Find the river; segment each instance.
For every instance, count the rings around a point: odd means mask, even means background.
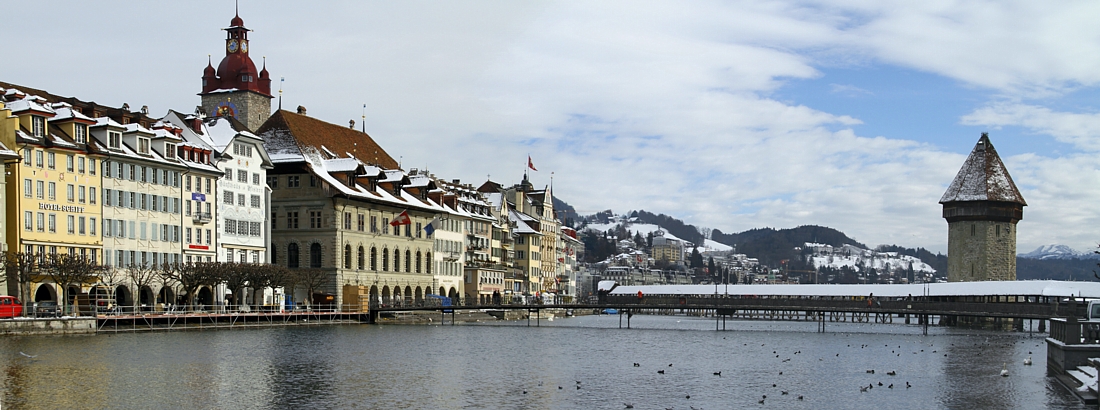
[[[677,316],[635,316],[631,322],[632,329],[619,329],[619,316],[590,316],[543,321],[540,327],[527,327],[527,321],[447,325],[354,325],[52,337],[8,337],[0,339],[3,408],[169,408],[202,409],[230,408],[495,409],[624,409],[627,402],[637,409],[729,409],[762,407],[759,401],[766,395],[763,407],[796,409],[963,408],[1002,409],[1087,408],[1045,374],[1045,342],[1041,336],[1019,333],[933,327],[925,337],[917,325],[828,324],[826,333],[817,333],[813,322],[726,321],[726,331],[715,331],[714,319]],[[1010,377],[998,375],[1006,363]],[[1022,365],[1030,354],[1034,366]],[[862,393],[860,386],[874,386]]]

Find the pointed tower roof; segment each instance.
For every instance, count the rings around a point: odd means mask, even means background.
[[[981,137],[968,157],[957,175],[939,202],[943,204],[955,202],[989,201],[1014,203],[1026,206],[1027,204],[1017,188],[1003,163],[989,139],[987,133],[982,133]]]

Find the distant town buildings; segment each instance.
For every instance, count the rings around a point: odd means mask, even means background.
[[[209,308],[250,299],[280,310],[315,300],[354,310],[371,303],[396,306],[417,304],[436,296],[450,297],[457,303],[507,303],[519,297],[570,300],[577,296],[583,243],[557,220],[550,186],[536,189],[528,176],[509,188],[488,180],[479,186],[439,178],[426,170],[404,169],[368,133],[309,117],[305,107],[271,112],[270,72],[250,59],[249,31],[237,15],[226,30],[225,54],[216,69],[211,61],[203,71],[199,105],[195,110],[171,111],[162,118],[150,117],[147,108],[109,107],[16,84],[0,83],[0,155],[8,171],[3,183],[4,251],[44,259],[47,255],[69,254],[119,274],[85,278],[64,288],[43,274],[33,275],[25,281],[9,271],[0,289],[31,301],[73,300],[90,294],[110,298],[112,304],[130,309],[161,309],[186,300]],[[267,283],[256,288],[222,282],[186,284],[165,274],[148,275],[144,273],[205,263],[279,267],[292,271],[313,272],[311,283]]]

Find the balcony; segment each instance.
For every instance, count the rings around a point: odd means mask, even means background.
[[[442,252],[442,254],[444,261],[450,262],[454,262],[459,260],[460,258],[460,254],[456,252]]]
[[[212,218],[210,213],[195,213],[193,216],[193,222],[197,224],[205,224],[211,222]]]

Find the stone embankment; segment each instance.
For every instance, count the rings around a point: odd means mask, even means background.
[[[0,335],[60,335],[83,334],[95,334],[97,329],[96,319],[91,317],[62,317],[64,318],[36,319],[27,319],[21,318],[0,320]]]
[[[470,323],[524,320],[528,319],[529,313],[524,309],[514,310],[468,310],[456,309],[453,317],[454,323]],[[452,313],[441,314],[437,312],[411,311],[409,312],[388,312],[382,313],[375,324],[415,324],[452,323]],[[530,312],[530,318],[532,322],[536,320],[545,321],[573,316],[589,315],[595,312],[587,309],[581,310],[549,309],[542,309],[538,315]]]

